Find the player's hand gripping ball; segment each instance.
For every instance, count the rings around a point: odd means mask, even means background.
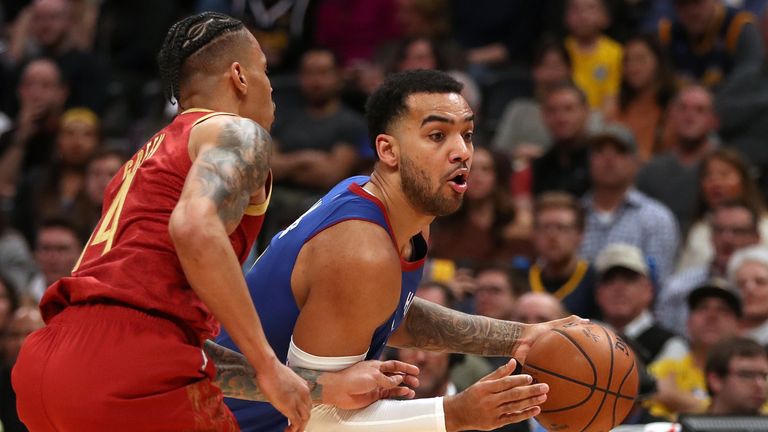
[[[574,323],[554,328],[536,339],[526,359],[522,372],[532,375],[534,381],[547,383],[550,388],[546,402],[541,405],[541,412],[536,418],[548,431],[567,432],[606,432],[622,422],[631,409],[638,392],[638,372],[634,354],[627,344],[608,329],[592,322],[584,324]]]

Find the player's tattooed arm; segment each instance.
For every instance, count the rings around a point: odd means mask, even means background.
[[[390,341],[391,345],[403,348],[416,348],[430,351],[453,352],[490,356],[512,356],[519,346],[523,335],[524,324],[462,313],[421,299],[415,298],[402,325]]]
[[[222,222],[229,228],[238,224],[249,202],[251,195],[264,185],[268,175],[272,144],[271,138],[268,132],[255,122],[245,118],[231,117],[223,126],[217,138],[217,145],[209,148],[200,154],[193,174],[199,185],[199,193],[210,198],[215,204]]]
[[[267,402],[268,400],[259,388],[255,378],[256,372],[243,355],[217,344],[210,340],[204,342],[203,348],[207,356],[216,366],[216,374],[214,383],[221,388],[224,396],[238,399]],[[294,367],[293,370],[301,377],[306,380],[310,388],[310,395],[314,403],[321,403],[323,386],[318,381],[323,372]]]

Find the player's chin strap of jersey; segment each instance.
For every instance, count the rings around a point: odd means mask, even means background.
[[[310,420],[306,428],[306,432],[368,432],[374,430],[378,432],[446,432],[442,397],[408,400],[380,400],[363,409],[355,410],[343,410],[330,405],[318,405],[313,408]],[[293,366],[322,371],[338,371],[364,360],[367,352],[358,356],[338,357],[318,357],[303,351],[291,340],[288,356],[288,363]]]

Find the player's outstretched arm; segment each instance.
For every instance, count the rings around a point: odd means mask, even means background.
[[[540,413],[540,404],[546,401],[547,384],[533,384],[530,375],[510,375],[517,364],[512,360],[459,394],[442,398],[420,399],[409,401],[395,401],[387,400],[379,401],[366,408],[359,410],[342,410],[335,407],[321,406],[315,408],[308,427],[315,432],[366,432],[372,430],[379,432],[450,432],[466,430],[490,430],[512,423],[523,421]]]
[[[369,361],[361,362],[339,372],[323,372],[297,367],[291,369],[308,382],[313,402],[317,404],[329,404],[345,409],[355,409],[367,406],[379,399],[396,397],[401,398],[411,398],[415,395],[412,389],[403,385],[418,386],[417,376],[419,371],[417,367],[403,362],[390,360],[385,362],[377,361]],[[241,354],[217,344],[208,339],[203,347],[207,355],[216,365],[215,383],[219,386],[226,397],[248,400],[267,402],[266,398],[255,379],[255,370]]]
[[[311,407],[309,389],[304,381],[278,360],[267,341],[251,299],[237,258],[228,237],[240,222],[251,196],[262,191],[268,174],[271,143],[268,133],[253,121],[237,117],[221,116],[211,118],[195,127],[190,134],[189,151],[192,162],[180,199],[171,216],[169,230],[186,277],[193,289],[214,315],[228,330],[234,341],[257,372],[259,387],[273,405],[291,421],[291,430],[300,431],[306,425]]]
[[[553,327],[582,319],[576,316],[540,324],[531,325],[463,313],[416,297],[413,302],[404,322],[388,342],[392,346],[403,348],[414,348],[432,351],[453,352],[490,356],[499,356],[514,357],[523,362],[533,342],[537,337]]]

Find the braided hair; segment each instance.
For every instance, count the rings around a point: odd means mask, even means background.
[[[241,21],[220,13],[210,12],[204,12],[199,14],[187,17],[175,23],[168,31],[158,56],[159,69],[166,97],[173,103],[179,99],[179,90],[180,84],[183,80],[183,70],[187,59],[200,51],[217,38],[245,29],[244,25]]]

